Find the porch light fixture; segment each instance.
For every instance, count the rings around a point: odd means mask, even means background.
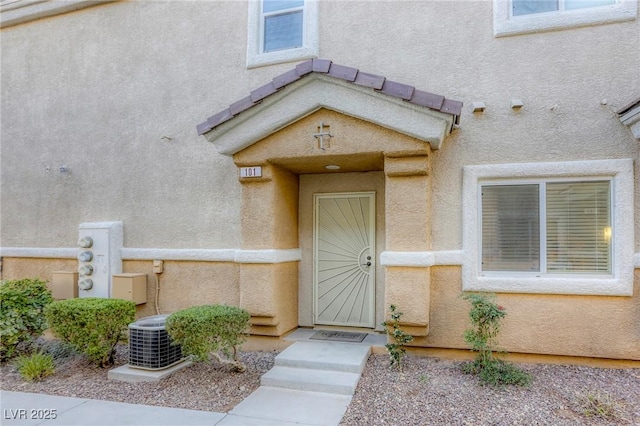
[[[338,165],[327,165],[324,167],[328,170],[339,170],[341,167]]]

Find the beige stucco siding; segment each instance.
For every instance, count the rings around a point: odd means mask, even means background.
[[[78,263],[68,251],[76,248],[80,223],[122,221],[124,232],[122,272],[147,274],[147,303],[138,307],[138,316],[155,315],[156,284],[151,261],[165,260],[158,293],[159,311],[168,313],[197,304],[226,303],[250,309],[254,334],[279,336],[298,326],[313,326],[313,193],[371,191],[376,192],[376,325],[383,321],[389,303],[397,303],[416,345],[441,348],[466,348],[462,334],[467,325],[468,303],[461,299],[463,266],[472,254],[462,246],[470,231],[465,225],[464,170],[466,166],[632,159],[634,189],[615,196],[633,198],[633,247],[623,260],[627,273],[640,266],[640,164],[638,142],[615,112],[640,96],[640,20],[495,38],[493,1],[358,1],[322,0],[319,4],[319,57],[465,103],[459,122],[438,148],[380,123],[393,122],[375,114],[393,114],[407,102],[320,76],[314,84],[297,83],[257,106],[254,112],[275,99],[289,113],[322,91],[344,97],[331,100],[334,107],[302,112],[282,128],[268,112],[256,113],[237,134],[271,133],[252,145],[226,155],[195,130],[198,124],[295,66],[298,61],[247,69],[247,2],[243,1],[152,2],[119,1],[1,29],[1,97],[0,278],[38,277],[50,281],[53,270],[77,270]],[[500,293],[498,300],[508,311],[499,343],[506,351],[640,360],[640,269],[636,269],[632,295],[614,296]],[[332,134],[323,152],[313,136],[322,122]],[[238,178],[240,166],[262,166],[261,179]],[[424,122],[442,125],[448,121],[429,109]],[[485,111],[472,113],[473,102],[485,102]],[[326,164],[341,164],[340,172],[327,173]],[[522,109],[510,108],[511,99],[522,99]],[[399,263],[383,265],[382,252]],[[349,103],[348,111],[340,111],[340,102]]]
[[[499,339],[500,346],[510,352],[588,356],[615,358],[640,359],[640,339],[633,337],[638,335],[640,319],[640,273],[636,272],[634,297],[608,297],[504,294],[498,295],[497,302],[505,307],[507,313]],[[433,267],[431,277],[431,319],[429,336],[414,343],[432,347],[453,348],[467,348],[462,336],[465,329],[471,326],[468,317],[470,304],[461,298],[460,267]]]

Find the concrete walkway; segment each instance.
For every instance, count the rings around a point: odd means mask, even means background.
[[[371,334],[360,344],[313,341],[308,339],[314,331],[301,329],[284,338],[296,342],[278,355],[273,369],[263,375],[260,387],[228,413],[222,413],[130,404],[106,401],[6,391],[0,392],[2,415],[0,422],[3,426],[16,425],[23,426],[40,425],[53,426],[72,425],[95,426],[146,425],[153,426],[238,425],[319,425],[326,426],[339,424],[351,400],[356,385],[373,345],[384,344],[385,336]]]

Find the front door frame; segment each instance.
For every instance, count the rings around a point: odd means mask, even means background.
[[[375,328],[376,320],[376,222],[376,191],[355,191],[347,192],[313,193],[313,253],[312,257],[313,269],[313,319],[314,325],[329,325],[347,327],[358,327]],[[354,261],[353,275],[358,277],[365,283],[360,310],[360,316],[350,315],[345,319],[337,319],[321,318],[319,303],[320,270],[319,265],[319,238],[320,200],[332,199],[336,200],[349,198],[361,198],[368,199],[368,208],[367,217],[362,219],[361,223],[356,220],[356,215],[362,212],[353,211],[350,206],[349,212],[354,216],[349,221],[351,225],[357,224],[366,227],[368,221],[368,229],[358,228],[358,231],[365,231],[362,235],[367,240],[357,242],[359,252],[352,257],[347,257],[348,261]],[[349,311],[353,313],[353,307],[357,308],[357,302],[361,286],[352,300],[350,295],[344,299],[345,304],[350,298],[354,304]]]

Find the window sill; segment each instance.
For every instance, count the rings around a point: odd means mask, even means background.
[[[521,277],[490,277],[468,276],[463,278],[463,291],[483,291],[501,293],[523,293],[546,294],[584,295],[633,296],[633,276],[622,279],[606,278],[581,278],[576,276],[563,278]],[[632,264],[628,270],[633,271]]]
[[[262,53],[248,53],[247,58],[247,68],[250,69],[270,65],[289,62],[296,62],[319,57],[318,56],[318,49],[314,47],[301,47],[303,48],[291,49]]]
[[[638,0],[622,0],[617,4],[613,5],[587,9],[526,15],[511,18],[509,12],[510,0],[494,0],[494,37],[501,37],[575,28],[594,25],[599,25],[636,20],[638,11]]]

